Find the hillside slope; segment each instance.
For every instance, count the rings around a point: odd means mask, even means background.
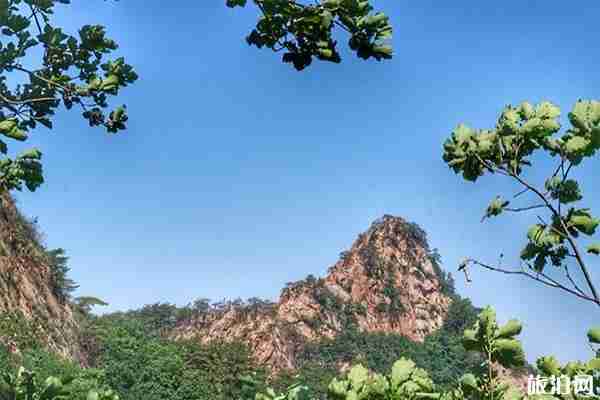
[[[66,358],[80,359],[77,337],[77,325],[69,304],[57,294],[53,286],[53,277],[48,258],[34,223],[25,219],[19,212],[10,196],[2,195],[0,199],[0,343],[13,348],[17,347],[16,334],[23,336],[27,332],[12,332],[10,326],[24,317],[31,334],[35,334],[50,350]]]
[[[343,253],[339,261],[329,269],[328,275],[320,279],[310,276],[305,280],[289,284],[283,289],[278,303],[267,303],[255,300],[247,303],[235,302],[209,307],[179,324],[172,334],[175,339],[197,339],[204,343],[219,340],[244,342],[249,345],[257,362],[275,371],[296,368],[299,351],[308,343],[334,338],[351,325],[364,332],[379,332],[400,334],[414,341],[423,341],[425,337],[442,326],[451,300],[445,292],[445,276],[436,263],[427,245],[425,233],[416,225],[397,217],[386,215],[359,236],[349,250]]]

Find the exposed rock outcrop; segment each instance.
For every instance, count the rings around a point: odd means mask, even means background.
[[[77,325],[70,307],[68,303],[59,298],[52,287],[52,272],[46,258],[37,233],[32,223],[23,218],[17,209],[11,197],[5,194],[0,196],[0,316],[23,316],[33,329],[40,332],[39,338],[54,352],[65,357],[76,359],[80,358],[77,336]],[[0,342],[17,352],[15,341],[8,333],[0,331]]]
[[[173,333],[175,339],[195,339],[205,342],[220,340],[230,341],[237,340],[245,342],[250,346],[257,362],[274,370],[293,369],[296,365],[296,356],[303,343],[333,337],[350,324],[355,324],[359,329],[369,332],[391,332],[403,335],[415,341],[421,341],[429,334],[441,326],[451,301],[442,291],[441,272],[432,262],[424,233],[417,225],[409,223],[402,218],[386,215],[375,223],[355,241],[350,250],[342,253],[340,260],[330,268],[326,277],[319,279],[310,276],[305,280],[288,284],[277,303],[251,302],[244,305],[234,303],[212,308],[180,324]]]

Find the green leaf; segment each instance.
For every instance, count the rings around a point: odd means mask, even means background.
[[[590,329],[587,334],[588,339],[590,343],[599,344],[600,344],[600,327],[597,327]]]
[[[389,389],[389,385],[388,381],[385,377],[380,374],[374,374],[372,378],[368,387],[369,389],[369,393],[375,395],[384,395],[387,391]]]
[[[461,143],[463,143],[468,140],[474,137],[475,133],[475,131],[469,127],[463,124],[459,124],[455,129],[453,132],[453,136],[456,142]]]
[[[537,366],[542,373],[546,376],[557,376],[561,375],[560,364],[557,359],[553,356],[547,356],[537,359]]]
[[[528,119],[532,118],[535,114],[535,110],[531,104],[527,102],[523,102],[519,107],[521,114],[524,119]]]
[[[331,382],[328,387],[328,391],[332,396],[345,397],[348,391],[348,385],[347,381],[341,381],[336,378],[334,378]]]
[[[490,306],[486,306],[480,313],[478,317],[478,321],[479,335],[489,339],[494,338],[497,327],[496,314],[494,309]]]
[[[566,204],[578,201],[582,199],[582,194],[577,181],[570,179],[563,181],[557,177],[555,177],[546,182],[546,188],[550,193],[553,199],[558,199],[561,203]]]
[[[40,150],[38,149],[31,149],[24,152],[20,155],[20,158],[34,160],[39,160],[42,158],[42,154]]]
[[[227,0],[226,3],[227,7],[233,8],[236,7],[244,7],[246,4],[247,0]]]
[[[480,350],[480,345],[479,341],[476,336],[476,332],[477,333],[475,329],[468,329],[464,331],[462,341],[463,345],[465,349],[471,351]]]
[[[578,210],[572,210],[567,217],[569,225],[574,227],[580,232],[590,236],[594,234],[598,225],[600,224],[600,220],[592,216],[589,209],[580,209]]]
[[[574,136],[569,138],[565,144],[565,148],[566,152],[570,155],[576,156],[580,156],[584,155],[584,154],[591,142],[590,140],[584,137],[578,136]]]
[[[530,241],[537,244],[540,243],[541,238],[544,236],[546,227],[542,225],[538,224],[531,226],[528,231],[527,236]]]
[[[511,385],[506,391],[501,399],[506,400],[520,400],[524,399],[524,397],[521,391],[515,387]]]
[[[522,324],[516,319],[511,319],[503,326],[499,330],[496,336],[498,338],[511,338],[521,333],[522,328]]]
[[[411,360],[407,359],[403,357],[395,362],[392,367],[391,375],[390,377],[392,386],[395,388],[399,386],[403,383],[407,381],[415,368],[415,363]]]
[[[356,390],[360,390],[364,385],[367,380],[368,380],[369,374],[368,370],[360,364],[353,367],[350,371],[348,375],[348,379],[350,383],[352,389]]]
[[[596,255],[600,255],[600,243],[595,243],[593,244],[588,246],[587,248],[587,252],[590,254]]]
[[[588,362],[586,366],[588,369],[592,371],[596,371],[600,370],[600,358],[596,357],[597,358],[594,358],[589,361]]]
[[[561,113],[559,107],[549,102],[541,102],[537,107],[535,113],[537,117],[544,118],[553,119],[559,117]]]
[[[573,109],[569,114],[569,120],[576,129],[584,133],[589,133],[592,128],[600,121],[600,102],[594,101],[578,100]]]
[[[496,350],[495,357],[498,362],[506,368],[517,367],[525,365],[525,355],[520,342],[514,339],[499,339],[495,341]]]
[[[462,376],[459,382],[464,391],[465,388],[468,394],[469,393],[476,391],[478,387],[476,376],[471,373],[467,373]]]
[[[491,217],[500,215],[504,210],[510,203],[511,202],[503,200],[500,196],[497,196],[489,205],[486,211],[485,218],[489,218]]]

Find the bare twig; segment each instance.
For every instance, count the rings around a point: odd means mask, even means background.
[[[594,298],[565,286],[542,272],[536,272],[535,275],[523,270],[518,271],[505,269],[491,266],[482,262],[476,260],[470,259],[469,262],[489,270],[509,275],[519,275],[539,282],[547,286],[565,291],[582,299],[596,304],[600,306],[600,302]]]
[[[514,195],[513,198],[517,198],[522,195],[528,192],[530,190],[527,188],[525,188]]]
[[[506,211],[516,212],[520,212],[532,210],[534,209],[545,208],[546,206],[542,204],[538,205],[535,205],[526,207],[518,208],[505,208]]]

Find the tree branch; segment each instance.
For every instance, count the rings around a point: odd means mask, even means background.
[[[518,208],[505,208],[506,211],[516,212],[520,212],[532,210],[534,209],[545,208],[546,206],[542,204],[538,205],[535,205],[526,207]]]
[[[594,285],[588,270],[577,246],[575,242],[569,233],[568,229],[561,215],[556,209],[540,191],[525,181],[518,175],[513,173],[508,174],[515,179],[525,187],[533,192],[543,201],[546,206],[559,220],[566,235],[565,237],[574,252],[577,261],[584,275],[588,286],[592,293],[596,303],[600,305],[600,298]]]
[[[575,296],[600,306],[600,301],[576,290],[570,289],[542,272],[537,272],[535,275],[522,270],[520,271],[503,269],[503,268],[494,267],[476,260],[470,259],[469,262],[489,270],[509,275],[519,275],[539,282],[547,286],[565,291]]]

